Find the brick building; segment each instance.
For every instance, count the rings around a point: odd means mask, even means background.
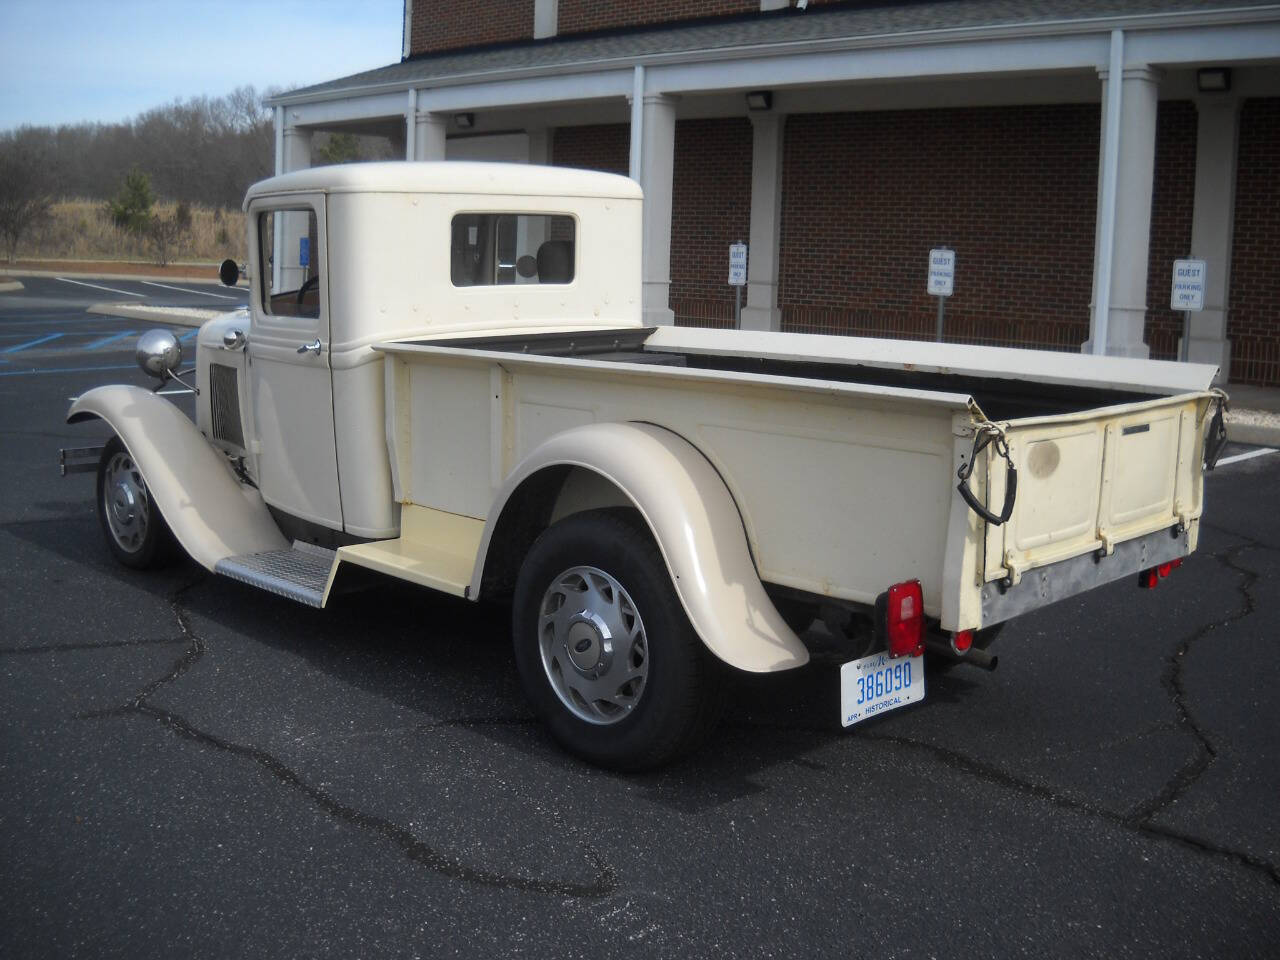
[[[852,0],[648,0],[474,0],[470,3],[406,0],[403,58],[386,67],[275,97],[278,170],[309,165],[312,133],[343,130],[386,135],[411,159],[486,159],[579,166],[631,174],[645,188],[645,316],[653,323],[732,324],[734,296],[726,281],[728,243],[751,243],[743,327],[906,337],[932,337],[937,303],[924,292],[929,248],[946,244],[957,251],[955,293],[947,302],[946,336],[957,341],[1173,358],[1179,348],[1184,318],[1168,309],[1172,260],[1190,255],[1208,262],[1205,310],[1193,316],[1190,357],[1218,365],[1236,381],[1280,386],[1280,9],[1263,0]]]

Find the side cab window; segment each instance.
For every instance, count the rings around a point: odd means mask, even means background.
[[[268,317],[289,317],[319,319],[321,310],[319,266],[322,262],[318,221],[315,210],[307,206],[259,211],[256,222],[261,283],[261,309]]]

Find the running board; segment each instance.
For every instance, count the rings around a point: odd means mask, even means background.
[[[217,573],[312,607],[320,608],[324,606],[336,555],[335,551],[296,540],[291,549],[270,551],[230,557],[217,561],[214,569]]]

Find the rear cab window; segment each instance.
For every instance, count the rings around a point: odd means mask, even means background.
[[[484,212],[456,214],[451,222],[451,282],[456,287],[550,284],[568,284],[573,282],[576,269],[576,219],[570,215]]]

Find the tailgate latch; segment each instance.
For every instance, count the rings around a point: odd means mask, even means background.
[[[962,463],[957,473],[959,481],[957,489],[967,505],[987,523],[998,526],[1008,521],[1012,514],[1017,494],[1017,471],[1012,461],[1003,429],[995,423],[987,422],[978,428],[969,460]],[[1001,513],[997,515],[988,510],[973,493],[968,483],[980,453],[994,441],[997,454],[1004,458],[1007,464],[1005,499]]]

